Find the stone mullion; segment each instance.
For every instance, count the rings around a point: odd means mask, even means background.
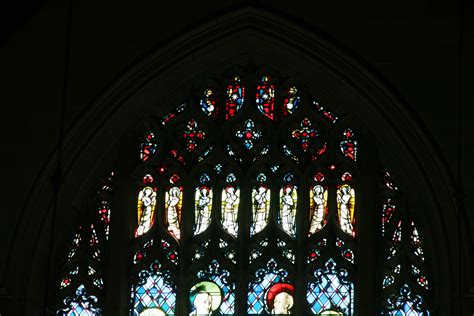
[[[137,188],[135,181],[132,176],[132,172],[138,160],[138,153],[130,149],[137,148],[134,136],[132,132],[128,132],[120,139],[117,165],[114,182],[114,192],[111,205],[111,217],[108,255],[105,259],[104,286],[106,290],[104,309],[104,315],[128,315],[130,306],[130,287],[128,271],[129,253],[129,246],[131,237],[133,233],[133,218],[136,207]]]
[[[298,201],[296,217],[297,226],[296,229],[297,238],[296,259],[296,265],[297,277],[295,285],[294,306],[295,315],[305,315],[307,303],[306,298],[306,265],[306,245],[307,231],[308,227],[307,222],[308,214],[309,206],[309,191],[308,182],[303,177],[298,184]]]
[[[376,201],[377,193],[377,183],[376,179],[377,171],[377,158],[375,145],[371,140],[373,137],[362,135],[359,144],[364,144],[358,151],[359,155],[357,163],[360,170],[360,177],[356,191],[356,208],[355,212],[356,220],[357,255],[356,260],[357,275],[355,279],[355,315],[377,315],[376,301],[377,283],[376,274],[377,268],[376,263],[377,261],[375,249],[379,231],[376,225],[380,223],[380,216]]]

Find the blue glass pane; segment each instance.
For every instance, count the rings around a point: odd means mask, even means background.
[[[354,312],[354,288],[353,283],[347,280],[347,271],[343,269],[336,269],[336,263],[331,259],[329,259],[325,269],[316,269],[314,273],[315,280],[308,283],[307,300],[310,306],[312,313],[317,314],[330,309],[336,309],[348,316],[352,316]]]

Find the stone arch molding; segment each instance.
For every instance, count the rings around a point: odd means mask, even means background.
[[[456,205],[454,187],[446,168],[423,131],[401,102],[372,74],[352,58],[321,37],[281,18],[253,8],[248,8],[228,14],[178,37],[168,44],[159,48],[143,61],[133,66],[100,96],[66,136],[63,155],[64,175],[67,180],[61,189],[57,227],[71,228],[72,223],[68,222],[81,198],[99,175],[103,174],[108,155],[115,150],[124,134],[130,131],[152,111],[166,112],[184,99],[195,81],[225,71],[229,66],[252,58],[257,62],[283,71],[307,85],[313,94],[342,113],[352,113],[371,130],[374,141],[383,154],[384,161],[403,184],[425,240],[427,256],[431,258],[435,292],[434,301],[445,298],[444,303],[436,306],[438,315],[452,315],[460,313],[454,303],[459,287],[457,244],[461,243],[464,249],[468,249],[466,230],[461,231],[462,240],[458,240],[457,216],[461,215]],[[54,171],[53,159],[45,165],[23,210],[25,221],[19,224],[7,269],[4,273],[4,287],[8,294],[19,298],[22,308],[21,314],[39,314],[42,305],[49,240],[52,193],[49,177]],[[57,230],[54,259],[65,244],[67,229]],[[471,265],[467,258],[462,264],[463,269]]]

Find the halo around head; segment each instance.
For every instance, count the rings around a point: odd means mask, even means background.
[[[274,302],[275,296],[283,292],[285,292],[292,296],[294,296],[294,287],[292,284],[286,283],[275,283],[267,290],[266,297],[266,302],[269,310],[272,310],[274,306]]]
[[[196,297],[199,293],[207,293],[211,295],[212,297],[212,311],[214,311],[218,309],[221,303],[222,298],[222,294],[221,290],[217,284],[213,282],[209,281],[202,281],[197,283],[190,289],[190,293],[189,297],[191,305],[194,305],[194,301]]]

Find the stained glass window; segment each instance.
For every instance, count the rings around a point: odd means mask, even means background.
[[[58,311],[57,315],[72,316],[90,316],[97,315],[101,314],[101,311],[96,305],[98,298],[92,295],[88,295],[85,287],[81,284],[76,290],[74,296],[68,297],[64,300],[64,305],[68,306],[62,310]]]
[[[228,183],[222,191],[222,209],[221,221],[223,229],[233,236],[237,238],[238,230],[238,213],[240,198],[240,191],[239,187],[232,185],[235,181],[235,177],[231,174],[228,178]]]
[[[156,193],[154,188],[147,186],[140,191],[138,195],[137,210],[138,222],[138,226],[136,232],[136,236],[140,236],[149,231],[153,224],[154,218],[154,214],[156,202]]]
[[[392,296],[388,301],[388,305],[390,310],[382,315],[405,316],[428,316],[431,314],[422,307],[423,301],[422,297],[419,295],[413,295],[409,287],[405,284],[400,288],[400,292],[398,296],[396,295]]]
[[[230,271],[221,268],[219,263],[215,260],[213,260],[207,269],[199,271],[197,275],[200,280],[204,280],[193,285],[190,291],[190,295],[191,315],[199,315],[211,313],[217,310],[223,315],[230,315],[234,314],[235,304],[235,284],[229,281]]]
[[[285,117],[294,113],[297,109],[301,100],[298,89],[294,86],[292,86],[288,91],[287,96],[284,101],[283,107],[282,109],[283,115],[281,116]]]
[[[315,101],[304,86],[293,84],[288,78],[262,72],[258,74],[240,71],[224,79],[225,85],[207,84],[194,91],[187,102],[147,122],[136,139],[139,148],[133,175],[137,181],[134,199],[135,205],[129,255],[130,289],[130,315],[269,315],[357,315],[358,309],[356,299],[360,286],[357,282],[368,249],[360,236],[368,227],[360,224],[361,217],[381,216],[376,222],[379,226],[381,275],[373,275],[380,287],[380,306],[376,306],[382,315],[428,315],[429,295],[433,282],[427,268],[421,229],[410,214],[392,173],[384,169],[378,176],[377,210],[360,208],[367,193],[361,161],[365,163],[364,130],[349,114],[340,113],[320,100]],[[58,284],[62,291],[81,288],[81,298],[68,295],[70,304],[58,309],[74,315],[91,315],[101,310],[100,299],[94,292],[108,288],[102,272],[103,243],[110,236],[111,198],[105,194],[98,199],[99,217],[93,222],[84,221],[74,236],[68,259]],[[86,245],[90,257],[87,264],[77,263]]]
[[[384,269],[381,277],[382,297],[384,301],[382,315],[429,315],[430,313],[424,298],[429,297],[430,283],[422,247],[422,241],[411,214],[407,208],[397,205],[396,201],[401,200],[403,192],[399,189],[391,173],[385,169],[380,178],[380,185],[385,199],[382,203],[382,224],[381,231],[386,244],[382,248],[381,256],[384,263]],[[417,294],[411,294],[414,289]]]
[[[73,315],[77,316],[94,315],[101,315],[103,304],[102,299],[105,286],[104,277],[103,254],[108,248],[108,239],[110,235],[110,227],[112,211],[111,198],[114,191],[114,172],[110,172],[98,180],[98,184],[89,197],[84,199],[78,227],[75,234],[71,236],[71,245],[58,267],[61,271],[57,283],[58,292],[56,297],[61,301],[57,301],[57,315]]]
[[[260,177],[260,184],[252,190],[252,216],[251,235],[257,234],[263,230],[266,226],[268,221],[268,217],[270,208],[270,190],[265,183],[265,175],[261,174]]]
[[[324,175],[319,171],[314,177],[315,184],[310,188],[309,197],[310,213],[309,211],[310,224],[309,235],[313,234],[318,231],[322,229],[326,223],[326,219],[328,212],[327,203],[328,199],[328,195],[327,188],[321,184],[324,179]]]
[[[274,119],[274,107],[275,89],[273,85],[269,76],[262,76],[261,81],[257,87],[256,102],[258,110],[268,118],[272,120]]]
[[[338,213],[339,223],[342,230],[346,233],[350,235],[355,236],[355,229],[354,225],[355,219],[354,213],[355,207],[355,193],[354,189],[348,184],[343,184],[338,188],[337,193],[337,199]]]
[[[211,220],[211,216],[213,196],[213,192],[211,187],[203,185],[195,189],[195,225],[194,234],[196,235],[201,233],[205,231],[209,227]]]
[[[248,310],[247,311],[249,315],[261,314],[265,311],[269,314],[290,314],[293,306],[294,287],[292,284],[285,282],[288,276],[288,272],[285,269],[279,268],[277,263],[274,259],[270,259],[264,268],[262,268],[256,271],[254,280],[249,283],[248,306]],[[276,307],[275,304],[276,296],[281,293],[282,294],[278,299]]]
[[[240,77],[236,75],[232,80],[232,83],[228,85],[226,92],[227,99],[226,102],[226,119],[228,119],[236,114],[236,112],[240,110],[244,102],[245,89],[240,83]]]
[[[297,187],[290,184],[288,184],[280,189],[280,203],[279,222],[283,230],[288,234],[295,237],[296,231],[296,223],[295,223],[297,203]]]
[[[140,315],[145,310],[149,308],[159,309],[166,315],[175,314],[176,294],[176,287],[171,278],[170,272],[167,270],[162,268],[160,263],[156,260],[151,263],[149,269],[140,272],[137,284],[132,287],[132,294],[131,298],[132,306],[132,315],[136,316]]]
[[[326,263],[324,268],[319,268],[314,271],[315,280],[309,283],[307,289],[307,300],[310,306],[312,313],[318,314],[331,309],[336,310],[344,315],[350,316],[354,315],[354,285],[348,278],[348,271],[342,268],[338,268],[336,263],[333,259],[329,259]]]
[[[167,190],[165,199],[166,217],[166,224],[168,231],[172,236],[178,240],[180,239],[181,232],[180,228],[181,224],[181,217],[182,201],[183,193],[181,188],[177,186],[172,186]]]
[[[146,161],[153,155],[154,155],[157,149],[156,137],[154,133],[150,131],[148,131],[145,136],[140,146],[140,158],[142,161]]]
[[[204,113],[209,116],[212,116],[217,117],[218,113],[218,110],[216,104],[216,99],[214,95],[214,92],[210,89],[206,89],[204,92],[204,97],[200,102],[201,108]]]

